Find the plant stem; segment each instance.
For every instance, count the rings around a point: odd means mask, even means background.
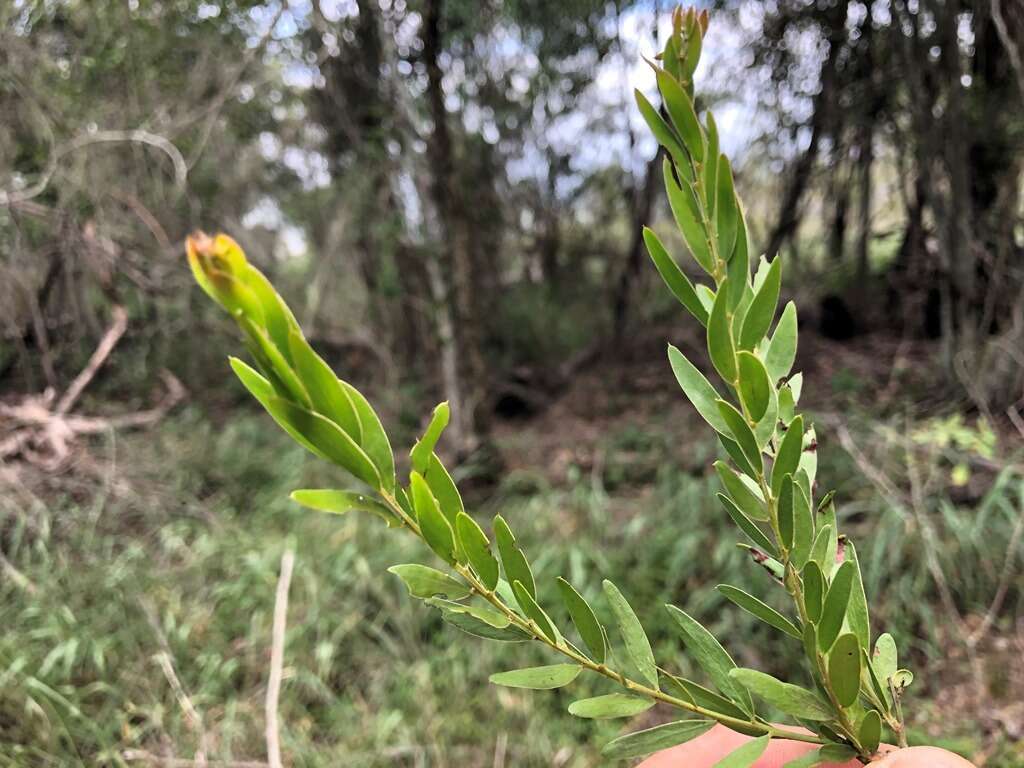
[[[824,740],[815,735],[778,727],[764,722],[743,720],[709,710],[633,680],[602,663],[596,662],[575,649],[552,641],[546,637],[535,622],[521,616],[503,601],[495,591],[486,588],[467,565],[456,563],[453,568],[467,583],[473,591],[502,613],[512,624],[525,631],[532,637],[585,668],[606,677],[632,692],[716,721],[727,727],[739,729],[744,732],[757,731],[772,738],[786,739],[814,744],[824,744]],[[400,505],[392,494],[382,490],[378,493],[388,506],[417,537],[423,539],[419,526]]]

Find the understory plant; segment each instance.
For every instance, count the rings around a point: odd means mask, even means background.
[[[772,739],[793,739],[821,746],[790,766],[874,756],[884,735],[905,743],[900,698],[912,675],[898,667],[896,645],[888,633],[873,639],[855,545],[839,533],[833,493],[817,496],[815,431],[798,411],[803,377],[792,371],[797,344],[797,311],[792,301],[778,314],[782,261],[753,260],[744,215],[710,110],[698,119],[692,83],[708,21],[707,14],[679,10],[673,15],[673,32],[653,66],[663,106],[656,108],[637,90],[639,110],[664,151],[663,175],[670,206],[683,241],[705,278],[694,284],[652,229],[643,232],[651,259],[670,291],[706,331],[708,354],[719,379],[717,387],[675,347],[668,346],[669,362],[685,395],[718,437],[725,458],[713,464],[723,487],[717,499],[745,538],[739,546],[763,570],[765,589],[785,591],[792,606],[787,615],[735,586],[717,586],[723,596],[804,648],[807,669],[793,669],[785,682],[758,670],[738,667],[718,640],[691,615],[671,605],[665,606],[688,654],[707,676],[702,682],[685,679],[656,657],[636,613],[618,587],[605,579],[602,593],[613,622],[605,627],[578,588],[558,577],[562,606],[539,604],[534,571],[508,520],[496,515],[487,532],[464,505],[457,486],[435,449],[450,416],[447,403],[438,404],[422,437],[410,448],[407,479],[397,478],[395,456],[379,417],[360,391],[338,377],[308,343],[286,303],[230,237],[197,234],[188,239],[188,260],[198,283],[239,325],[255,367],[233,357],[229,363],[240,381],[289,435],[312,453],[347,470],[359,484],[354,488],[296,490],[291,496],[302,505],[327,512],[365,511],[420,539],[440,558],[444,568],[415,563],[391,566],[411,594],[433,608],[453,627],[488,641],[541,644],[551,653],[553,664],[492,674],[492,684],[531,689],[561,689],[583,674],[604,676],[614,692],[572,702],[568,713],[581,718],[626,718],[660,703],[680,713],[675,721],[622,736],[603,747],[608,758],[638,757],[694,738],[717,722],[754,738],[721,763],[736,768],[753,764]],[[779,725],[768,719],[765,709],[791,717],[794,725]]]

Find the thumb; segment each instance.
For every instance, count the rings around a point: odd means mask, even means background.
[[[923,746],[897,750],[889,753],[884,757],[870,763],[868,767],[881,768],[974,768],[973,764],[958,755],[943,749],[932,747]]]

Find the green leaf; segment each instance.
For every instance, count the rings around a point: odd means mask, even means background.
[[[751,291],[749,283],[750,274],[748,240],[746,225],[741,211],[739,211],[736,239],[736,245],[732,255],[728,262],[727,273],[729,288],[729,308],[736,313],[743,300]],[[740,325],[739,315],[734,316],[734,328]]]
[[[560,637],[551,620],[519,580],[515,580],[512,584],[512,588],[517,601],[525,615],[536,623],[540,631],[547,639],[556,644],[560,641]]]
[[[846,617],[850,629],[857,637],[861,647],[866,651],[871,649],[870,634],[870,625],[868,607],[858,557],[853,543],[848,541],[845,550],[845,556],[853,565],[853,578],[851,592]]]
[[[718,493],[717,497],[732,519],[753,544],[765,552],[774,556],[778,554],[775,545],[757,525],[751,520],[724,494]]]
[[[832,571],[834,563],[837,544],[837,539],[834,526],[830,524],[824,524],[818,531],[811,549],[811,559],[818,563],[821,568],[823,574]]]
[[[431,454],[427,460],[428,468],[424,478],[438,503],[440,509],[450,525],[454,526],[457,515],[465,509],[459,492],[453,480],[441,461],[436,454]]]
[[[716,763],[712,768],[749,768],[763,755],[767,748],[770,740],[770,735],[764,735],[747,742]]]
[[[862,660],[862,678],[866,679],[868,684],[873,692],[878,703],[887,713],[891,711],[892,707],[889,694],[888,685],[883,685],[882,681],[879,679],[868,654],[865,649],[861,648]]]
[[[779,535],[781,544],[788,550],[793,547],[794,531],[794,518],[793,503],[794,485],[792,481],[792,475],[787,474],[782,478],[778,492],[777,512]]]
[[[300,504],[314,510],[336,514],[344,514],[351,510],[368,512],[382,518],[391,527],[398,527],[403,524],[386,506],[360,493],[334,489],[301,489],[291,492],[290,498]]]
[[[349,395],[339,383],[336,375],[323,359],[315,352],[299,331],[292,329],[288,335],[289,347],[296,371],[310,397],[313,409],[337,424],[357,445],[362,442],[362,426],[354,405]]]
[[[705,162],[703,166],[703,192],[708,204],[707,213],[712,220],[715,214],[715,205],[716,199],[718,162]],[[706,158],[719,158],[719,135],[711,110],[706,110],[706,119],[707,151]]]
[[[797,639],[802,639],[802,633],[792,622],[780,613],[757,598],[740,589],[730,585],[721,584],[716,587],[722,595],[741,608],[762,621]]]
[[[651,229],[644,227],[643,235],[646,246],[651,258],[667,287],[677,299],[704,327],[708,324],[708,312],[703,306],[690,280],[682,271]]]
[[[722,419],[728,427],[730,433],[740,448],[749,465],[759,474],[763,467],[761,451],[750,426],[741,413],[732,404],[720,399],[715,402]]]
[[[769,328],[775,313],[779,296],[781,277],[781,259],[777,256],[771,265],[764,283],[756,293],[744,317],[742,328],[739,335],[739,348],[744,349],[754,349],[763,339]]]
[[[841,630],[850,596],[854,574],[854,565],[849,561],[844,561],[837,570],[828,589],[823,607],[821,619],[818,625],[819,646],[822,651],[828,652]]]
[[[568,709],[569,713],[577,717],[592,719],[605,719],[625,717],[630,717],[645,711],[655,705],[653,700],[627,694],[614,693],[576,701],[571,704]]]
[[[648,639],[642,626],[631,607],[615,585],[606,579],[603,583],[604,593],[614,615],[628,655],[645,681],[655,689],[658,685],[658,675],[655,659]]]
[[[708,731],[715,723],[710,720],[682,720],[627,734],[610,741],[602,750],[602,756],[608,759],[628,759],[642,757],[687,742]]]
[[[455,528],[458,540],[469,564],[480,579],[487,590],[494,590],[497,584],[499,576],[499,564],[491,552],[487,536],[474,519],[464,512],[457,514]]]
[[[763,500],[757,492],[723,461],[715,461],[714,466],[728,495],[740,510],[751,520],[765,521],[769,519]]]
[[[279,396],[303,408],[311,407],[312,402],[303,384],[292,368],[290,361],[286,358],[287,346],[280,348],[271,340],[265,329],[257,325],[247,316],[236,316],[236,321],[249,340],[249,348],[264,372],[269,378]]]
[[[437,443],[450,418],[450,410],[449,405],[446,401],[437,405],[434,410],[430,421],[423,435],[411,449],[410,456],[413,469],[422,474],[427,472],[429,465],[429,461]]]
[[[666,191],[673,216],[694,259],[708,274],[714,274],[714,264],[708,242],[708,236],[701,218],[698,202],[690,185],[686,182],[680,187],[674,176],[671,163],[666,159],[663,164],[663,173]]]
[[[665,673],[663,673],[663,678],[680,698],[706,710],[741,720],[749,719],[750,715],[739,708],[732,702],[717,693],[694,682]]]
[[[722,434],[730,434],[729,430],[716,405],[716,401],[720,399],[718,393],[699,370],[673,345],[668,345],[668,355],[672,369],[680,386],[697,411],[713,429]]]
[[[704,161],[704,141],[700,126],[691,99],[673,77],[663,70],[655,68],[657,84],[663,98],[666,109],[685,147],[697,162]]]
[[[826,721],[833,719],[834,713],[830,705],[816,693],[795,685],[783,682],[769,675],[753,669],[738,668],[731,671],[731,676],[742,684],[753,694],[783,712],[794,717],[816,721]]]
[[[861,670],[861,650],[857,637],[851,633],[847,633],[840,636],[836,641],[829,654],[828,667],[829,682],[839,704],[845,708],[853,705],[857,700],[860,688]]]
[[[872,754],[877,751],[881,740],[881,729],[882,725],[880,715],[876,710],[870,709],[866,713],[860,724],[858,731],[858,739],[863,749],[867,752]]]
[[[640,112],[655,138],[662,145],[677,164],[689,164],[688,155],[668,124],[658,111],[640,91],[635,89],[634,94]]]
[[[809,500],[801,482],[793,482],[793,545],[790,554],[791,561],[797,569],[802,568],[809,558],[812,542],[814,521]],[[802,471],[798,476],[803,477]]]
[[[536,584],[528,561],[524,553],[516,544],[516,540],[504,518],[499,515],[493,519],[493,527],[495,539],[507,580],[511,584],[517,581],[521,582],[528,594],[532,597],[536,597]]]
[[[769,344],[765,359],[767,370],[773,382],[777,382],[790,373],[794,362],[797,346],[798,332],[797,311],[794,302],[790,301],[786,304]]]
[[[721,282],[708,320],[707,331],[707,341],[710,358],[715,368],[724,380],[733,385],[737,379],[737,372],[736,351],[734,347],[731,329],[731,320],[728,301],[728,278]]]
[[[752,715],[754,711],[752,702],[746,689],[734,681],[729,674],[736,666],[732,659],[714,636],[698,622],[687,614],[674,606],[666,605],[667,610],[681,632],[685,644],[697,663],[708,675],[718,689],[745,712]]]
[[[556,664],[515,670],[492,674],[489,679],[491,683],[507,687],[540,690],[547,690],[560,688],[574,681],[583,668],[575,664]]]
[[[724,154],[720,154],[718,162],[716,203],[715,210],[716,227],[720,257],[725,261],[729,261],[735,249],[739,217],[739,209],[734,187],[732,171],[728,158]]]
[[[809,560],[802,570],[802,579],[806,610],[809,620],[816,624],[820,621],[825,591],[824,577],[820,568],[814,560]]]
[[[308,444],[316,448],[315,452],[346,469],[358,478],[374,488],[381,488],[381,481],[377,470],[370,460],[354,441],[333,422],[318,414],[307,410],[282,398],[275,397],[270,399],[263,405],[273,418],[282,426],[288,425],[294,433],[301,435]]]
[[[795,474],[798,467],[803,445],[803,416],[797,416],[790,423],[778,449],[772,469],[771,486],[773,494],[778,494],[784,477]]]
[[[507,642],[526,642],[532,638],[513,624],[502,628],[494,627],[467,614],[442,611],[442,618],[445,622],[468,634],[485,639]]]
[[[596,662],[604,663],[607,651],[604,632],[592,609],[583,596],[565,579],[558,577],[557,581],[564,603],[577,630]]]
[[[876,640],[872,664],[874,669],[883,685],[895,674],[898,668],[898,653],[896,644],[891,634],[885,632]]]
[[[411,495],[423,538],[435,553],[451,565],[456,563],[454,535],[450,524],[438,507],[437,502],[424,478],[417,472],[413,471],[410,476],[410,487]]]
[[[405,584],[411,596],[423,599],[433,597],[437,595],[444,595],[453,600],[458,600],[466,597],[471,594],[471,589],[466,585],[456,580],[447,574],[427,566],[416,564],[392,565],[387,571],[400,577]]]
[[[437,597],[426,598],[426,603],[441,610],[447,614],[460,614],[470,616],[496,629],[503,629],[512,626],[509,617],[490,605],[486,604],[463,603]]]
[[[856,752],[847,746],[840,744],[828,744],[818,749],[814,750],[786,763],[782,768],[813,768],[826,764],[845,763],[856,757]]]
[[[719,440],[729,456],[733,459],[739,469],[749,478],[754,478],[758,477],[758,473],[743,452],[737,442],[723,434],[718,434]]]
[[[385,490],[394,491],[396,483],[395,479],[394,456],[389,441],[377,414],[359,391],[346,382],[339,379],[339,383],[345,390],[352,401],[360,420],[363,432],[363,439],[360,446],[376,467],[379,473]]]
[[[751,419],[757,422],[763,417],[768,408],[771,394],[771,386],[766,369],[763,364],[757,356],[747,351],[740,351],[737,356],[739,376],[739,395],[746,408]]]

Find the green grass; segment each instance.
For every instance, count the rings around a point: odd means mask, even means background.
[[[536,694],[487,685],[489,673],[546,661],[534,647],[490,643],[460,634],[420,602],[411,600],[386,567],[403,561],[436,564],[426,548],[362,515],[338,517],[302,511],[286,497],[296,487],[344,483],[332,470],[304,454],[261,415],[243,415],[217,427],[191,409],[152,431],[93,446],[102,470],[95,482],[45,477],[4,504],[3,551],[28,584],[4,577],[0,590],[0,764],[15,766],[121,765],[123,750],[136,748],[191,758],[199,742],[157,661],[166,643],[178,677],[203,719],[210,759],[263,759],[263,711],[275,583],[281,553],[291,545],[296,550],[280,711],[285,755],[296,766],[492,766],[496,745],[506,744],[506,766],[600,765],[597,747],[626,724],[582,722],[564,713],[572,698],[606,691],[603,682],[582,677],[570,690]],[[706,621],[741,663],[781,674],[800,656],[797,646],[729,606],[710,586],[727,579],[783,607],[770,582],[733,546],[737,538],[713,504],[714,477],[676,469],[678,444],[666,431],[630,429],[607,437],[603,470],[570,472],[571,482],[559,487],[522,473],[479,506],[480,520],[499,510],[510,519],[541,577],[541,603],[557,606],[553,576],[565,575],[596,600],[601,578],[612,578],[639,611],[662,660],[697,678],[671,632],[660,604],[672,602]],[[928,576],[903,511],[883,507],[835,448],[822,451],[823,477],[834,477],[848,499],[846,528],[859,544],[870,592],[881,601],[876,617],[915,653],[916,694],[926,695],[940,685],[926,674],[944,652]],[[1005,501],[1017,487],[1008,485],[968,508],[938,498],[934,505],[944,565],[963,604],[982,604],[995,582],[993,542],[1006,541],[1014,507]],[[686,449],[704,462],[712,448],[700,443]],[[1014,590],[1005,613],[1017,616],[1021,596]]]

